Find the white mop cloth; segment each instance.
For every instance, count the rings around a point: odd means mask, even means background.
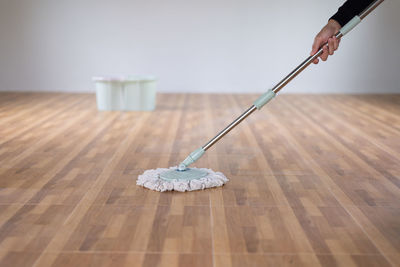
[[[210,169],[204,168],[199,168],[199,169],[207,172],[207,175],[203,177],[198,179],[188,180],[175,180],[167,181],[161,178],[160,177],[160,173],[173,169],[177,169],[177,167],[171,167],[169,168],[159,168],[150,170],[146,170],[143,174],[138,176],[137,184],[146,188],[162,192],[175,190],[180,192],[191,191],[209,188],[222,186],[229,181],[223,173],[219,172],[215,172]],[[196,167],[191,169],[197,169]]]

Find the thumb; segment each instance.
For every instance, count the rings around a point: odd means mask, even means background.
[[[318,50],[320,46],[321,41],[319,37],[316,37],[312,46],[312,52],[311,50],[310,55],[314,55]]]

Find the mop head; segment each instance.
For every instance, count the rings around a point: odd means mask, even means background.
[[[137,185],[139,185],[149,189],[162,192],[167,191],[174,191],[172,190],[183,192],[222,186],[229,181],[222,172],[215,172],[210,169],[204,168],[188,168],[183,171],[179,171],[177,167],[172,167],[168,168],[159,168],[150,170],[146,170],[143,174],[138,176]]]

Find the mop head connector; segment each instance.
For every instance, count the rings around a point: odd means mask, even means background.
[[[179,172],[180,171],[184,171],[187,167],[195,162],[201,157],[204,155],[205,151],[203,148],[199,148],[197,149],[191,153],[190,154],[189,156],[185,158],[185,160],[180,163],[178,167]]]
[[[179,170],[178,167],[171,167],[169,168],[159,168],[150,170],[146,170],[143,174],[138,176],[137,185],[139,185],[149,189],[162,192],[167,191],[173,191],[173,190],[182,192],[189,191],[200,190],[208,188],[217,187],[224,185],[230,180],[221,172],[215,172],[210,169],[204,168],[187,168],[184,170]]]

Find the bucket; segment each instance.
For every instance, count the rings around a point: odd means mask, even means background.
[[[149,111],[154,110],[156,102],[156,90],[157,80],[152,76],[97,76],[93,78],[96,88],[96,96],[97,108],[100,110],[115,110],[138,111]]]

